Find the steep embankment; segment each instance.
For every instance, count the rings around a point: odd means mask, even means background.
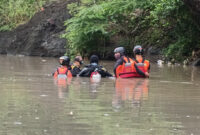
[[[59,56],[64,54],[66,50],[65,48],[66,44],[66,40],[59,37],[65,31],[64,22],[66,20],[71,17],[69,13],[68,14],[67,6],[65,6],[73,0],[63,1],[65,0],[61,1],[54,2],[48,5],[44,6],[44,11],[39,12],[35,14],[29,22],[25,24],[20,26],[14,30],[10,32],[1,32],[0,35],[0,53],[3,54],[14,54],[12,55],[19,54],[33,56]]]
[[[185,4],[189,7],[192,13],[194,19],[199,27],[200,27],[200,0],[183,0]],[[194,51],[192,55],[194,56],[192,57],[197,57],[197,58],[193,63],[194,66],[200,66],[200,57],[199,59],[200,55],[200,52],[199,47],[198,49]]]
[[[182,1],[179,8],[177,5],[171,5],[169,1],[168,6],[174,10],[165,11],[166,8],[161,8],[167,4],[162,2],[163,6],[159,7],[159,2],[155,3],[152,7],[154,7],[153,14],[149,16],[149,12],[143,12],[147,9],[137,10],[137,8],[133,14],[131,9],[129,14],[127,16],[121,15],[122,18],[118,18],[121,12],[119,9],[119,13],[114,11],[121,6],[114,7],[112,3],[106,8],[106,11],[112,7],[113,7],[113,14],[108,17],[103,18],[107,22],[106,18],[111,18],[115,21],[110,23],[110,28],[106,30],[112,30],[119,33],[117,35],[116,33],[117,41],[115,37],[108,41],[111,42],[106,42],[107,37],[105,38],[100,37],[98,41],[96,39],[99,35],[98,31],[96,32],[97,36],[94,36],[94,43],[86,44],[91,46],[85,47],[78,43],[78,49],[82,48],[86,48],[87,51],[93,47],[95,51],[99,50],[103,58],[109,59],[109,58],[113,57],[112,51],[115,45],[131,43],[129,44],[134,45],[140,43],[145,44],[151,54],[159,54],[161,49],[165,47],[170,44],[172,44],[168,49],[168,53],[172,56],[171,54],[178,54],[176,50],[182,48],[182,50],[178,56],[185,55],[184,60],[188,57],[193,57],[191,61],[198,59],[200,55],[198,37],[196,28],[196,24],[200,27],[200,0],[183,0],[187,6],[191,9],[192,15],[188,13],[188,9],[187,12],[180,7],[184,7],[185,10],[185,6],[186,5],[182,6]],[[59,56],[64,54],[66,50],[66,39],[60,38],[60,34],[65,33],[64,21],[71,18],[66,5],[69,3],[77,1],[75,0],[56,0],[58,1],[45,6],[43,11],[36,13],[29,22],[25,24],[20,26],[14,30],[10,32],[0,32],[0,54],[19,54],[35,56]],[[96,29],[101,31],[104,28],[100,22],[98,26],[97,23],[93,20],[97,19],[102,20],[102,16],[98,17],[93,15],[94,11],[92,11],[90,16],[95,18],[90,20],[92,25],[88,28],[88,33],[94,33],[90,31],[93,28],[95,34]],[[154,27],[148,22],[152,22],[152,16],[156,16],[157,19],[154,18],[152,23]],[[160,49],[155,49],[153,48],[157,43]],[[168,16],[168,13],[175,13],[176,13],[174,16]],[[162,22],[166,22],[169,24],[163,26]],[[152,9],[151,5],[147,5],[148,9]],[[116,42],[119,40],[120,34],[122,39],[120,42]],[[191,24],[191,20],[196,20],[196,22]],[[83,32],[85,35],[85,24],[83,28]],[[182,14],[186,14],[186,18],[182,17]],[[100,44],[97,48],[96,40]],[[92,39],[90,34],[88,40]],[[79,43],[84,43],[81,39]],[[138,12],[142,11],[140,16]],[[165,14],[160,18],[162,19],[158,18],[163,14]],[[118,24],[112,23],[118,21]],[[175,12],[175,11],[182,11],[177,13]],[[187,27],[195,25],[195,27]],[[77,43],[77,39],[73,41]],[[94,24],[95,27],[90,27]],[[86,22],[88,18],[86,15]],[[76,32],[74,33],[80,33],[80,31]],[[129,46],[128,46],[127,48],[133,48]],[[95,11],[98,10],[94,7]],[[129,12],[129,7],[127,9]],[[113,21],[109,19],[108,21]],[[90,10],[87,12],[90,13]],[[126,14],[126,10],[124,11]],[[179,17],[177,20],[177,16]],[[188,48],[190,49],[188,52]],[[132,50],[130,53],[132,54]],[[126,4],[129,5],[130,3]],[[191,49],[189,48],[194,47]]]

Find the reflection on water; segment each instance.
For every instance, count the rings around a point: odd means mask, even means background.
[[[57,87],[58,91],[58,97],[60,98],[64,98],[65,96],[64,95],[65,91],[68,91],[68,87],[71,83],[72,77],[67,78],[66,76],[61,77],[63,76],[59,76],[55,78],[54,79],[54,83]]]
[[[149,80],[147,79],[140,78],[137,78],[133,79],[116,79],[115,84],[115,90],[116,92],[115,97],[113,102],[113,106],[117,108],[119,108],[121,103],[119,102],[123,102],[128,101],[134,106],[140,107],[141,103],[141,101],[149,99],[148,98],[148,86]]]
[[[169,66],[157,67],[157,65],[152,65],[151,76],[149,79],[123,79],[103,78],[99,81],[88,78],[80,78],[54,79],[51,74],[58,64],[57,59],[50,58],[28,57],[0,56],[0,77],[0,135],[65,135],[130,135],[134,134],[139,135],[196,135],[200,134],[199,124],[200,126],[200,100],[199,81],[200,69],[198,68],[175,66]],[[110,71],[112,71],[113,62],[104,61],[102,64]]]

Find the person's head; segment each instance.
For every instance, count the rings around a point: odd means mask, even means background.
[[[70,58],[67,56],[61,56],[59,59],[60,64],[64,66],[69,66],[70,62]]]
[[[116,59],[119,59],[120,57],[125,55],[125,51],[124,47],[118,47],[114,49],[114,55]]]
[[[97,55],[92,55],[90,58],[90,63],[94,63],[98,64],[99,59]]]
[[[143,55],[144,52],[142,46],[138,45],[136,45],[133,50],[134,55]]]
[[[81,56],[76,56],[74,60],[74,64],[79,67],[83,64],[83,60]]]

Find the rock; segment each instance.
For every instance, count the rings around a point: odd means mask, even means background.
[[[200,58],[198,59],[195,61],[194,61],[192,65],[195,66],[200,66]]]
[[[171,58],[171,63],[174,64],[176,63],[174,62],[176,62],[174,58],[172,60]]]
[[[159,48],[152,47],[148,48],[147,54],[150,55],[160,55],[161,53],[161,49]]]
[[[70,15],[68,12],[67,8],[67,4],[72,2],[74,0],[68,1],[62,0],[60,1],[54,2],[44,7],[44,10],[39,12],[35,14],[29,22],[16,28],[16,29],[10,32],[0,32],[0,54],[10,54],[15,55],[19,54],[31,56],[51,56],[55,57],[63,55],[66,51],[65,47],[67,43],[65,39],[60,38],[60,35],[64,33],[65,31],[64,21],[72,17]]]
[[[189,65],[189,60],[187,59],[183,61],[183,65]]]
[[[162,66],[164,63],[164,61],[162,60],[157,60],[157,64],[160,66]]]

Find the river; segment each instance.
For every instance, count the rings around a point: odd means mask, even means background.
[[[57,59],[53,58],[27,57],[21,56],[1,56],[0,57],[0,131],[0,135],[199,135],[200,133],[200,70],[199,68],[178,66],[169,66],[165,65],[161,67],[151,63],[151,71],[149,79],[116,79],[102,78],[101,81],[97,82],[88,78],[74,78],[62,81],[54,80],[51,74],[58,65]],[[111,73],[114,62],[110,61],[104,61],[100,63],[105,66]]]

